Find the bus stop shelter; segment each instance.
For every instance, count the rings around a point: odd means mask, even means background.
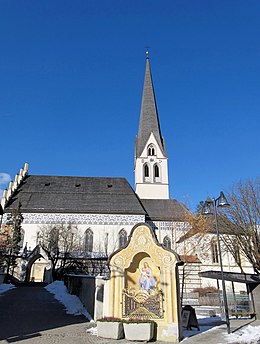
[[[223,276],[225,281],[229,281],[232,285],[233,303],[231,309],[229,304],[229,315],[242,316],[252,316],[250,317],[256,316],[258,319],[260,316],[260,275],[256,274],[252,274],[229,272],[223,272]],[[249,302],[247,306],[245,302],[240,300],[236,297],[235,288],[235,283],[245,283],[246,285],[247,293]],[[205,271],[198,273],[201,277],[213,279],[217,280],[217,285],[219,290],[219,280],[223,280],[222,279],[221,271],[209,271]]]

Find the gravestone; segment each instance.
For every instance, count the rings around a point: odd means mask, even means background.
[[[152,320],[156,322],[157,332],[156,339],[168,342],[177,342],[182,339],[182,332],[178,270],[177,264],[182,264],[177,254],[173,251],[162,247],[157,240],[153,231],[147,224],[138,224],[132,229],[127,246],[112,254],[109,260],[110,273],[110,277],[105,298],[105,316],[120,318],[125,320],[130,319],[138,321],[138,319],[147,320]]]

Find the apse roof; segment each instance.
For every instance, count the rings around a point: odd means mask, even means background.
[[[176,200],[174,199],[142,199],[141,201],[146,211],[150,218],[154,221],[185,221],[186,216],[188,212],[187,208],[182,204]]]

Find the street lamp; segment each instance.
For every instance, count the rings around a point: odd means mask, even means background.
[[[219,198],[214,199],[216,198],[212,198],[212,199],[208,197],[206,201],[201,203],[202,207],[202,214],[205,215],[214,215],[216,230],[218,248],[219,254],[219,258],[221,273],[222,286],[223,296],[224,305],[226,322],[227,326],[227,331],[229,335],[230,333],[230,323],[228,311],[228,307],[227,296],[226,292],[224,275],[223,271],[223,267],[221,251],[220,240],[220,236],[218,223],[217,214],[217,207],[225,207],[229,206],[229,204],[223,192],[221,190]]]

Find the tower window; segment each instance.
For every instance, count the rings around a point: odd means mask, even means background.
[[[143,166],[144,172],[144,180],[145,182],[149,182],[150,180],[150,173],[148,164],[146,164]]]
[[[154,174],[155,178],[159,178],[159,168],[157,164],[155,164],[154,169]]]
[[[155,152],[156,154],[155,147],[153,145],[149,145],[151,146],[148,146],[148,156],[155,156],[156,155]]]

